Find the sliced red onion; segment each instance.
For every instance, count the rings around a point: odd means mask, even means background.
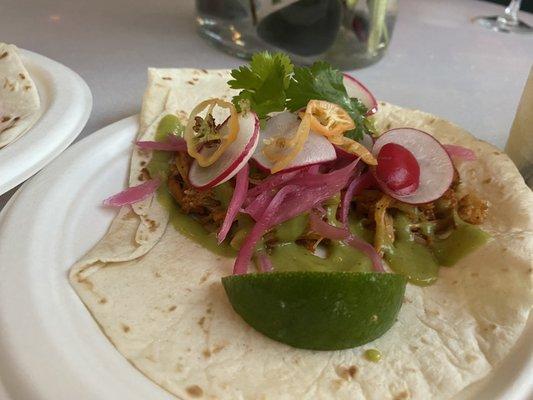
[[[169,135],[165,141],[135,141],[136,146],[142,149],[153,150],[165,151],[176,152],[183,152],[187,151],[187,144],[183,138],[179,138],[174,135]]]
[[[383,260],[371,245],[362,239],[352,234],[348,238],[344,240],[347,244],[362,252],[370,258],[372,262],[374,270],[377,272],[386,272],[383,266]]]
[[[356,159],[344,167],[328,173],[320,173],[313,171],[307,171],[303,174],[290,181],[290,183],[300,185],[306,187],[311,186],[330,185],[339,188],[339,191],[345,186],[353,171],[360,159]]]
[[[282,171],[278,173],[271,175],[265,179],[259,184],[253,188],[248,191],[248,197],[254,197],[265,191],[274,189],[285,184],[292,179],[298,175],[302,173],[302,170],[292,170],[294,171],[286,172]]]
[[[243,211],[245,213],[250,215],[253,219],[257,221],[261,216],[264,211],[275,195],[275,192],[272,190],[267,190],[255,197],[250,203]]]
[[[348,237],[350,233],[346,227],[337,227],[333,226],[326,222],[319,216],[315,213],[311,213],[309,218],[310,226],[311,230],[324,237],[329,239],[336,240],[342,240]]]
[[[264,273],[273,271],[273,266],[271,261],[267,254],[263,251],[259,251],[256,255],[260,270],[260,271]]]
[[[475,161],[477,158],[476,154],[470,149],[457,145],[443,145],[443,146],[450,157],[455,158],[466,161]]]
[[[361,175],[354,177],[348,186],[345,192],[341,202],[341,210],[340,208],[341,222],[346,226],[347,226],[349,210],[350,210],[350,204],[354,196],[358,195],[364,190],[369,188],[375,185],[375,181],[373,176],[371,172],[367,171]]]
[[[236,182],[232,198],[229,204],[224,221],[217,236],[218,242],[219,244],[224,241],[246,197],[249,183],[249,167],[246,163],[245,166],[239,170],[236,176]]]
[[[286,197],[299,189],[297,186],[291,185],[287,185],[280,189],[274,197],[260,218],[248,234],[243,242],[234,265],[233,274],[244,274],[247,272],[248,266],[255,249],[256,245],[266,231],[276,224],[274,219],[281,205]]]
[[[147,198],[155,192],[161,183],[159,179],[152,179],[146,181],[139,185],[132,187],[130,187],[114,195],[109,197],[102,202],[105,206],[119,207],[136,203],[141,201]]]

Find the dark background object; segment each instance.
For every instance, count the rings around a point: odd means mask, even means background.
[[[300,0],[265,17],[259,24],[257,30],[258,35],[267,43],[301,56],[313,56],[324,52],[331,46],[337,35],[341,20],[341,3],[337,0]]]
[[[521,11],[525,11],[528,12],[533,13],[533,0],[523,0],[521,6]],[[485,0],[487,1],[495,3],[500,4],[506,7],[509,5],[509,0]]]

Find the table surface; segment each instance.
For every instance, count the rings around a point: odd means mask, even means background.
[[[113,122],[139,112],[146,79],[146,67],[169,67],[232,68],[243,62],[220,52],[198,37],[195,31],[194,1],[177,0],[39,0],[36,7],[35,0],[3,0],[0,6],[0,40],[43,54],[72,68],[86,80],[93,94],[94,104],[92,114],[78,140]],[[496,15],[504,9],[499,5],[473,0],[456,0],[443,2],[436,0],[401,0],[396,28],[387,54],[378,64],[354,72],[380,99],[433,113],[455,122],[471,131],[475,135],[500,147],[504,146],[525,81],[533,62],[533,35],[518,35],[493,32],[472,24],[469,18],[480,15]],[[15,192],[16,188],[0,197],[0,210]],[[521,12],[521,19],[533,25],[533,15]]]

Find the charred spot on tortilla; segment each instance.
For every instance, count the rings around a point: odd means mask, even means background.
[[[0,56],[0,59],[6,58],[8,56],[8,52],[7,51],[3,52]]]
[[[211,351],[209,349],[205,349],[202,351],[202,355],[206,358],[210,358],[211,356]]]
[[[207,333],[208,331],[208,330],[205,326],[206,319],[205,315],[198,320],[198,324],[202,329],[205,332],[203,333]]]
[[[186,82],[188,83],[187,84],[191,85],[195,85],[195,82],[191,80]]]
[[[159,225],[156,221],[150,219],[146,219],[147,225],[148,223],[148,228],[150,232],[155,232]]]
[[[173,305],[168,308],[168,312],[172,312],[172,311],[176,310],[177,306],[175,305]]]
[[[100,303],[98,304],[106,304],[108,302],[107,298],[103,297],[101,298],[100,298],[98,302]]]
[[[208,273],[203,274],[201,278],[200,279],[199,283],[201,284],[206,282],[206,281],[209,277],[211,274],[211,272],[206,272]]]
[[[350,380],[354,378],[358,370],[356,366],[355,365],[351,365],[349,366],[337,366],[335,369],[336,374],[341,378],[345,380]]]
[[[407,391],[402,391],[394,397],[394,400],[406,400],[410,398],[409,392]]]
[[[22,80],[26,79],[25,75],[23,73],[19,73],[18,75],[21,80]]]
[[[129,326],[125,324],[121,323],[121,329],[122,329],[124,333],[126,333],[130,332],[131,329],[130,326]]]
[[[172,78],[170,77],[164,76],[166,77],[162,77],[163,80],[172,80]]]
[[[193,386],[188,386],[186,389],[187,392],[190,396],[198,398],[203,396],[203,391],[201,387],[197,385],[191,385]]]

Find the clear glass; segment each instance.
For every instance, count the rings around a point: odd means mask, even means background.
[[[531,128],[533,127],[533,67],[532,67],[521,97],[505,149],[506,152],[513,161],[521,173],[527,185],[533,189],[533,133]]]
[[[484,16],[476,17],[472,20],[485,28],[500,32],[511,33],[533,33],[533,27],[520,20],[518,17],[518,13],[520,9],[522,0],[511,0],[510,4],[505,9],[503,14],[496,16]]]
[[[248,59],[255,52],[265,50],[287,52],[296,63],[308,65],[318,60],[326,60],[343,69],[351,69],[363,67],[375,63],[383,57],[391,38],[397,14],[397,0],[196,0],[198,30],[200,34],[218,47],[231,54]]]

